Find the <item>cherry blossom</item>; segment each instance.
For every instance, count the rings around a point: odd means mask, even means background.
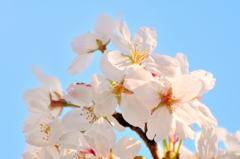
[[[154,28],[143,27],[138,29],[134,36],[134,38],[132,38],[127,25],[126,22],[122,23],[118,22],[117,25],[117,31],[119,35],[119,37],[115,35],[112,35],[112,42],[115,47],[121,51],[114,51],[110,52],[108,56],[108,60],[116,67],[121,70],[127,69],[127,68],[133,64],[140,65],[142,65],[142,67],[148,67],[148,63],[154,63],[153,58],[152,60],[151,55],[156,47],[157,43],[156,38],[156,33]]]
[[[29,113],[22,129],[25,135],[27,146],[23,155],[24,159],[123,159],[145,159],[141,156],[136,156],[141,147],[141,141],[125,136],[118,140],[114,130],[124,131],[126,127],[137,133],[149,149],[153,157],[157,159],[177,159],[181,158],[196,159],[236,159],[240,157],[240,130],[234,134],[228,133],[226,129],[217,127],[217,120],[206,105],[201,102],[202,96],[214,87],[216,80],[211,72],[203,70],[196,70],[189,73],[189,63],[186,55],[179,53],[174,57],[153,52],[157,45],[157,35],[154,28],[140,27],[132,37],[126,22],[119,22],[120,14],[115,20],[103,13],[97,18],[93,32],[88,32],[74,38],[71,47],[77,55],[68,69],[69,75],[76,75],[86,70],[91,63],[95,52],[98,51],[102,52],[99,68],[102,74],[92,74],[89,84],[81,83],[72,83],[67,89],[67,95],[62,89],[60,81],[55,77],[46,75],[40,67],[36,69],[32,66],[32,70],[40,84],[39,87],[27,90],[22,97],[27,106]],[[182,145],[182,140],[195,139],[196,153],[190,151]],[[218,141],[223,141],[227,151],[218,149]],[[195,133],[193,126],[196,122],[203,131]],[[107,50],[107,46],[111,41],[117,50]],[[159,140],[163,145],[163,152],[159,152]],[[63,107],[72,107],[67,112],[63,111]],[[118,35],[114,35],[116,30]]]
[[[145,122],[147,121],[150,115],[150,109],[141,99],[137,97],[131,89],[139,86],[149,81],[152,77],[150,73],[139,67],[137,68],[130,68],[128,74],[125,76],[123,73],[121,77],[114,76],[114,73],[106,77],[99,75],[94,75],[92,80],[93,84],[97,86],[97,90],[99,90],[99,94],[97,98],[97,102],[95,107],[93,108],[97,115],[104,116],[108,116],[112,115],[115,111],[118,104],[119,108],[123,114],[124,119],[133,125],[143,127]],[[132,82],[135,77],[139,81]]]
[[[68,73],[71,75],[76,75],[86,70],[91,63],[94,55],[93,53],[98,50],[99,50],[103,53],[106,49],[107,44],[109,43],[111,39],[111,35],[114,34],[116,22],[109,16],[105,14],[101,14],[96,21],[94,31],[93,33],[89,33],[89,32],[82,35],[74,38],[72,43],[71,44],[72,51],[79,55],[74,59],[74,60],[68,69]]]

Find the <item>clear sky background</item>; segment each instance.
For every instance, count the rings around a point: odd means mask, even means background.
[[[0,97],[1,101],[0,120],[0,158],[14,159],[19,158],[24,151],[25,145],[25,139],[21,129],[28,113],[26,106],[22,100],[23,93],[28,89],[38,87],[39,85],[31,71],[31,66],[41,66],[47,75],[51,75],[60,79],[64,91],[72,82],[84,82],[88,83],[91,75],[95,73],[100,73],[98,69],[98,62],[101,53],[97,52],[93,63],[87,71],[77,76],[71,76],[67,74],[67,69],[72,61],[77,55],[71,51],[70,44],[73,38],[89,31],[93,31],[94,24],[99,14],[105,13],[115,18],[117,13],[122,12],[121,21],[126,21],[133,35],[139,27],[155,27],[158,37],[158,45],[155,52],[175,57],[177,52],[181,52],[187,55],[190,65],[190,71],[199,69],[203,69],[213,73],[217,80],[215,88],[203,96],[202,102],[208,106],[213,114],[218,120],[219,126],[226,127],[230,133],[234,133],[240,129],[240,98],[239,94],[240,86],[240,21],[240,1],[203,0],[199,1],[175,0],[164,1],[162,0],[143,1],[139,0],[103,1],[90,1],[76,0],[68,1],[46,0],[0,0],[0,72],[1,92]],[[147,150],[143,149],[140,153],[150,159],[151,158]],[[194,148],[190,141],[184,142],[193,152]],[[135,133],[128,132],[125,134],[136,137]]]

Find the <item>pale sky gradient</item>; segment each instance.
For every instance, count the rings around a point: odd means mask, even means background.
[[[92,1],[74,0],[70,1],[44,0],[37,0],[33,1],[29,0],[0,0],[0,68],[2,89],[0,97],[1,101],[0,126],[1,124],[0,139],[0,158],[12,159],[19,158],[24,151],[25,146],[24,135],[21,128],[28,113],[26,106],[22,100],[22,94],[28,89],[38,87],[39,85],[31,71],[31,66],[41,66],[46,74],[54,76],[60,79],[64,91],[72,82],[84,82],[89,83],[90,76],[95,73],[100,73],[98,69],[98,61],[100,57],[100,52],[98,52],[93,64],[87,71],[77,76],[71,76],[67,74],[67,69],[72,61],[77,56],[72,51],[69,45],[74,37],[93,30],[95,21],[99,14],[105,13],[115,18],[117,13],[121,12],[121,21],[126,21],[133,35],[139,27],[155,27],[158,37],[158,45],[155,52],[175,57],[177,52],[181,52],[187,55],[190,65],[190,71],[199,69],[203,69],[213,73],[217,80],[215,88],[203,96],[202,102],[208,106],[213,114],[218,120],[219,125],[227,128],[229,132],[234,133],[240,129],[240,106],[239,102],[240,78],[240,20],[240,1],[234,0],[225,1],[215,0],[189,1],[185,0],[153,1],[139,1],[132,0],[110,1]],[[151,159],[150,155],[145,148],[139,154]],[[191,141],[182,142],[187,145],[189,149],[195,150]],[[127,132],[126,134],[135,137],[134,133]]]

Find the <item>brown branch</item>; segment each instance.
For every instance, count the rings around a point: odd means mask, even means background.
[[[121,113],[114,113],[113,116],[119,123],[120,124],[125,127],[129,127],[132,130],[136,132],[145,143],[146,145],[149,149],[154,159],[161,159],[159,154],[158,147],[157,143],[153,140],[149,140],[146,135],[146,132],[143,132],[143,130],[141,128],[133,126],[126,121],[123,117]]]

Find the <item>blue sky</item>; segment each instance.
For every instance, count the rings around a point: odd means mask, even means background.
[[[1,103],[0,124],[2,127],[0,133],[0,154],[1,158],[20,158],[24,150],[25,146],[24,135],[21,129],[28,113],[26,106],[22,100],[22,94],[28,89],[38,87],[39,85],[31,71],[31,66],[41,66],[46,74],[54,76],[60,79],[64,91],[72,82],[84,82],[89,83],[90,74],[99,73],[98,66],[98,61],[100,57],[100,52],[98,52],[93,64],[87,71],[77,76],[71,76],[67,74],[67,69],[74,58],[77,55],[71,51],[70,44],[74,37],[93,30],[95,21],[99,14],[104,13],[115,17],[117,13],[121,12],[121,21],[126,21],[133,35],[139,27],[155,27],[158,37],[158,45],[155,52],[168,55],[174,57],[178,51],[187,55],[190,65],[190,71],[199,69],[203,69],[213,73],[215,78],[217,79],[215,88],[203,96],[202,102],[210,108],[213,114],[218,120],[219,125],[227,128],[229,132],[233,133],[240,129],[240,106],[239,102],[240,78],[240,29],[239,17],[240,19],[240,1],[223,1],[215,0],[209,1],[205,0],[201,1],[174,0],[164,1],[128,1],[124,0],[118,1],[62,1],[50,0],[33,1],[1,0],[0,5],[0,67],[2,90],[0,95]],[[140,152],[150,159],[147,149]],[[191,145],[190,141],[185,144]],[[194,150],[193,146],[188,148]]]

